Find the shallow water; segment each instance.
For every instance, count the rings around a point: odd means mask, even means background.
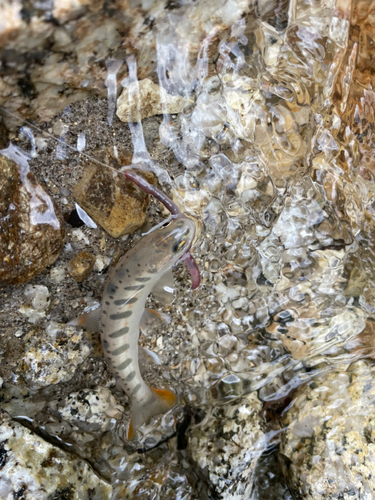
[[[198,234],[193,253],[202,275],[202,284],[194,293],[189,290],[189,275],[181,265],[175,270],[174,303],[166,296],[157,295],[150,301],[172,316],[169,324],[155,324],[140,342],[157,355],[160,365],[146,364],[145,378],[150,382],[174,388],[182,405],[173,412],[180,427],[190,422],[186,440],[195,439],[195,449],[177,442],[168,414],[144,427],[137,448],[151,448],[159,441],[167,441],[146,453],[134,453],[135,448],[125,442],[129,403],[108,374],[92,378],[88,386],[108,386],[126,411],[124,418],[108,420],[103,431],[84,420],[70,423],[53,388],[31,388],[29,404],[10,381],[3,385],[4,408],[14,417],[25,417],[45,436],[53,436],[92,464],[94,468],[114,485],[114,499],[126,494],[138,498],[240,498],[224,489],[240,484],[240,474],[225,455],[225,444],[216,451],[221,470],[213,457],[203,465],[209,446],[200,435],[204,413],[208,419],[217,409],[223,422],[228,417],[222,409],[250,393],[259,403],[250,425],[260,433],[250,439],[249,420],[220,438],[236,445],[235,455],[256,472],[249,474],[242,498],[290,498],[285,483],[298,498],[333,498],[352,490],[355,499],[372,488],[371,466],[361,470],[360,464],[374,461],[371,447],[360,457],[348,446],[348,459],[330,455],[333,440],[347,439],[346,417],[357,405],[371,437],[367,444],[372,446],[371,399],[364,388],[372,385],[374,298],[374,226],[373,141],[374,97],[369,56],[373,40],[373,15],[367,2],[295,0],[253,4],[236,1],[180,2],[172,10],[157,10],[150,33],[157,60],[152,77],[168,94],[185,98],[188,103],[181,113],[167,114],[167,103],[161,99],[163,118],[140,121],[142,102],[138,95],[137,56],[127,54],[125,79],[120,82],[138,106],[139,121],[130,123],[132,165],[153,171],[177,204],[197,222]],[[61,114],[60,142],[56,148],[55,159],[76,162],[79,155],[65,146],[69,144],[92,156],[99,133],[88,129],[75,135],[74,121],[79,121],[78,104]],[[99,107],[103,121],[117,121],[116,129],[128,127],[113,117],[119,62],[111,57],[107,65],[108,106]],[[30,162],[30,168],[43,170],[52,153],[46,149]],[[334,439],[319,435],[318,429],[340,419]],[[58,179],[57,189],[72,189],[65,164]],[[90,285],[91,300],[99,298],[106,274]],[[339,460],[346,480],[339,482],[340,474],[323,472]],[[106,370],[96,356],[86,371],[90,379],[90,370]],[[29,129],[23,131],[34,157],[35,145]],[[279,462],[286,479],[277,479],[281,469],[274,462],[280,444]],[[349,473],[351,461],[358,465],[356,482]],[[124,145],[113,136],[114,155]],[[160,212],[152,208],[152,222],[160,222]],[[362,434],[350,445],[362,449]],[[52,319],[64,323],[69,310]],[[305,475],[309,467],[323,478]],[[313,448],[311,464],[303,452]],[[84,229],[90,246],[94,233]],[[60,399],[73,391],[67,384]],[[102,253],[113,258],[113,246]],[[310,396],[317,403],[306,410]],[[87,297],[84,287],[76,297]],[[163,161],[169,153],[174,162]],[[75,389],[84,383],[77,378]]]

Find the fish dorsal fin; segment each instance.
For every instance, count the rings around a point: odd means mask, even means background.
[[[75,318],[68,323],[68,325],[76,326],[80,326],[90,333],[99,333],[100,331],[101,306],[90,310],[82,315]]]

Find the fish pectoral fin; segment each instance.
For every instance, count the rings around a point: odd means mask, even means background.
[[[141,373],[150,363],[158,365],[161,365],[162,363],[158,355],[152,351],[144,347],[139,346],[138,352],[140,368],[141,368]]]
[[[145,333],[149,330],[153,330],[154,328],[162,323],[167,323],[168,325],[171,321],[170,315],[157,311],[151,309],[145,308],[140,323],[140,327],[143,333]]]
[[[101,307],[97,307],[97,308],[75,318],[67,323],[69,325],[76,326],[80,326],[90,333],[95,333],[100,332],[100,327]]]
[[[160,278],[154,286],[152,292],[156,299],[160,302],[165,305],[171,305],[174,299],[174,282],[172,269],[168,269]]]

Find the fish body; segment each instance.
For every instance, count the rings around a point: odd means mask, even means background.
[[[113,374],[118,378],[123,389],[132,401],[132,417],[128,436],[131,440],[133,432],[149,419],[153,415],[165,412],[175,404],[176,398],[172,391],[152,389],[146,384],[141,375],[138,360],[138,349],[139,327],[144,310],[147,297],[161,277],[183,257],[189,249],[194,238],[195,228],[193,221],[182,215],[173,216],[169,223],[152,231],[143,237],[119,262],[112,272],[105,287],[102,300],[101,317],[101,337],[104,354],[108,365]]]

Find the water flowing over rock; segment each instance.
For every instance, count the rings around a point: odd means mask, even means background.
[[[0,5],[0,127],[12,141],[2,162],[0,207],[3,248],[18,252],[17,266],[9,267],[8,254],[0,250],[0,266],[7,274],[0,295],[0,402],[16,427],[23,423],[37,435],[84,460],[112,487],[111,500],[130,499],[179,500],[309,500],[373,500],[373,395],[375,350],[374,155],[375,85],[372,60],[375,28],[373,2],[361,0],[161,0],[25,2],[7,0]],[[201,285],[192,292],[189,271],[181,262],[165,274],[147,299],[139,343],[139,364],[142,377],[152,388],[173,390],[179,403],[168,412],[151,417],[128,441],[132,404],[104,360],[99,333],[69,326],[68,321],[98,308],[106,281],[116,263],[133,247],[141,248],[138,283],[144,284],[141,268],[159,254],[160,245],[142,249],[143,234],[160,225],[168,226],[169,211],[125,179],[123,167],[134,169],[156,185],[197,225],[191,252],[201,272]],[[18,266],[26,260],[16,239],[12,193],[18,193],[22,225],[47,237],[33,246],[32,273]],[[63,222],[46,190],[35,181],[30,171],[47,186],[66,222],[66,241],[63,247]],[[59,261],[46,273],[40,272],[59,255]],[[49,261],[44,255],[46,248],[53,250]],[[13,490],[28,499],[29,491]]]
[[[64,224],[63,219],[53,201],[42,186],[36,180],[29,170],[26,157],[11,148],[2,151],[0,158],[0,188],[1,192],[0,211],[0,283],[24,283],[36,276],[56,260],[62,248],[64,239]],[[12,157],[17,159],[19,163],[14,162]]]
[[[203,421],[192,429],[189,440],[188,449],[193,460],[201,470],[202,475],[207,475],[210,489],[216,492],[218,498],[225,498],[229,500],[240,498],[249,498],[253,487],[253,473],[258,460],[267,445],[264,436],[264,423],[259,415],[261,408],[261,403],[253,393],[239,402],[235,401],[222,407],[214,407],[209,409]]]
[[[286,430],[282,438],[280,459],[290,483],[291,491],[297,496],[308,499],[363,498],[373,498],[375,489],[374,479],[375,455],[374,441],[375,435],[374,418],[375,410],[373,405],[375,392],[374,367],[362,360],[351,365],[347,370],[335,371],[313,378],[309,384],[296,392],[293,404],[286,415],[284,423]]]

